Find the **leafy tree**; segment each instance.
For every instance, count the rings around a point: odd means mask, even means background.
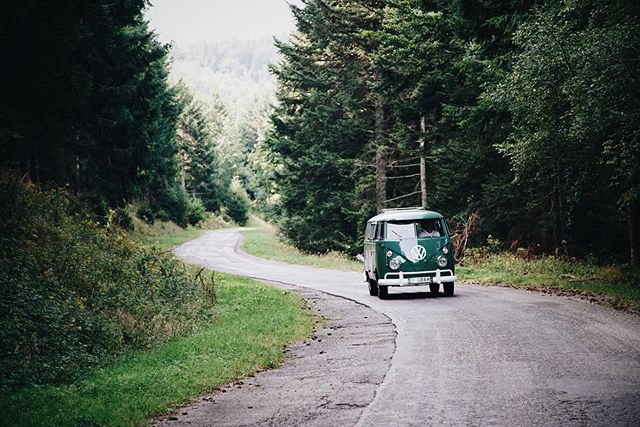
[[[389,0],[374,2],[308,1],[304,9],[293,9],[299,23],[299,32],[289,44],[277,44],[286,60],[275,70],[280,84],[279,105],[274,113],[272,133],[267,141],[269,152],[265,157],[277,163],[271,169],[277,185],[268,185],[280,203],[283,230],[297,244],[307,250],[321,251],[331,249],[357,251],[363,221],[382,207],[416,205],[422,192],[418,164],[421,157],[426,159],[428,204],[452,216],[481,210],[488,228],[501,228],[503,236],[510,233],[517,197],[505,197],[513,177],[508,162],[493,146],[509,129],[509,115],[482,100],[483,85],[498,78],[500,71],[507,67],[511,35],[528,10],[529,3],[485,2],[472,12],[465,2]]]
[[[640,55],[640,9],[636,4],[622,1],[602,2],[568,0],[551,3],[539,9],[534,18],[519,29],[516,40],[522,51],[516,58],[514,69],[495,93],[496,99],[508,107],[513,116],[515,129],[509,139],[499,146],[512,162],[517,178],[532,196],[531,202],[541,207],[540,211],[553,211],[555,241],[566,239],[575,250],[583,251],[620,253],[620,243],[623,239],[621,215],[624,211],[628,218],[632,263],[638,263],[640,166],[640,129],[636,118],[640,112],[640,89],[637,72]]]

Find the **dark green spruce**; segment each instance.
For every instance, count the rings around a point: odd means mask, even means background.
[[[357,254],[366,218],[383,207],[424,206],[440,211],[453,221],[476,215],[480,218],[474,244],[483,244],[489,235],[508,246],[597,258],[606,261],[638,263],[640,227],[640,144],[638,54],[638,6],[630,2],[528,1],[500,0],[485,1],[403,0],[366,1],[306,0],[302,8],[293,7],[298,29],[288,42],[277,42],[284,60],[273,69],[279,82],[278,103],[272,116],[272,131],[258,152],[262,167],[258,174],[258,198],[279,220],[286,235],[301,249],[317,252],[340,249]]]

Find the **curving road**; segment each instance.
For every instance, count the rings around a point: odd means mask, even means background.
[[[359,409],[351,424],[367,426],[411,425],[640,425],[640,317],[577,300],[506,288],[458,284],[454,298],[435,297],[419,292],[397,294],[391,289],[389,301],[369,296],[360,273],[331,271],[264,260],[243,253],[238,249],[241,235],[232,229],[208,233],[175,249],[176,254],[189,262],[225,272],[314,289],[361,303],[390,318],[397,331],[395,350],[389,364],[380,367],[389,371],[382,373],[371,401]],[[373,328],[369,334],[383,333]],[[204,424],[217,424],[213,419]]]

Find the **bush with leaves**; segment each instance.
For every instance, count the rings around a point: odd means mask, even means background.
[[[250,216],[248,216],[250,204],[248,197],[242,189],[231,191],[228,196],[225,205],[227,209],[226,212],[229,217],[238,224],[242,226],[247,225]]]
[[[155,213],[151,207],[146,204],[139,207],[136,212],[136,216],[140,219],[144,221],[149,224],[154,224],[155,220]]]
[[[42,191],[34,185],[4,174],[0,179],[0,315],[0,376],[3,388],[16,386],[72,381],[88,367],[99,363],[109,356],[150,346],[176,336],[194,331],[212,315],[211,304],[207,300],[200,285],[189,273],[181,262],[169,254],[135,244],[112,222],[102,226],[63,190]]]
[[[183,189],[176,185],[172,187],[168,187],[158,193],[150,204],[151,208],[154,212],[155,218],[164,221],[173,221],[182,227],[186,227],[188,223],[189,195]]]
[[[190,225],[194,226],[201,222],[205,219],[206,214],[206,210],[203,201],[200,199],[195,197],[191,197],[187,209],[187,219]]]

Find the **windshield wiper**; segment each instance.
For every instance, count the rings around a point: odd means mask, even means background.
[[[401,241],[403,240],[402,236],[398,234],[395,230],[391,230],[397,237],[398,235],[399,240]]]

